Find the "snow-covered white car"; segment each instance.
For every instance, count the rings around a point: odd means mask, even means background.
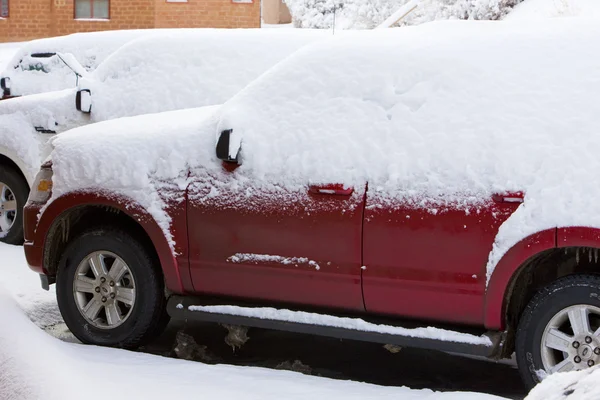
[[[515,353],[524,383],[533,387],[545,374],[590,368],[600,363],[600,139],[600,52],[589,50],[597,47],[600,25],[595,21],[565,19],[523,23],[447,21],[394,30],[351,33],[301,49],[265,73],[220,107],[123,118],[82,127],[56,137],[49,160],[40,170],[25,210],[25,251],[30,267],[41,276],[44,287],[56,282],[59,307],[70,330],[84,343],[135,348],[161,331],[167,312],[171,317],[279,329],[502,358]],[[406,319],[423,321],[420,328],[407,328]]]
[[[58,90],[75,87],[77,83],[77,79],[70,69],[60,58],[59,54],[70,54],[86,71],[91,72],[111,54],[127,42],[140,37],[158,33],[154,30],[127,30],[125,31],[114,31],[79,33],[57,37],[39,39],[24,43],[14,55],[0,74],[0,98],[7,98]]]
[[[126,116],[219,104],[223,103],[262,73],[303,46],[326,36],[326,32],[299,30],[292,31],[191,29],[165,32],[131,41],[112,54],[92,72],[88,73],[71,54],[58,53],[74,79],[77,75],[78,87],[8,99],[0,102],[0,208],[0,240],[10,243],[22,243],[22,225],[21,210],[26,201],[33,178],[46,155],[45,144],[52,135],[86,124]]]

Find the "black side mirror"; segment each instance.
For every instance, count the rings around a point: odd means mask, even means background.
[[[11,92],[10,89],[11,85],[11,81],[9,77],[5,77],[0,79],[0,88],[1,88],[3,92],[3,96],[7,97],[10,96]]]
[[[84,113],[91,113],[92,106],[91,95],[91,91],[88,89],[82,89],[77,92],[76,97],[76,109]]]
[[[231,157],[230,152],[230,139],[232,131],[231,129],[222,131],[219,137],[216,147],[216,154],[217,158],[226,162],[233,163],[238,163],[238,153],[236,153],[234,157]]]

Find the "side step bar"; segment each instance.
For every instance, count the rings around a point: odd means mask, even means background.
[[[342,318],[318,314],[269,308],[225,306],[203,306],[196,298],[174,295],[168,299],[167,310],[172,319],[199,321],[269,329],[345,339],[426,349],[493,358],[501,346],[502,333],[490,333],[480,336],[434,328],[419,328],[411,329],[394,326],[372,324],[358,318]]]

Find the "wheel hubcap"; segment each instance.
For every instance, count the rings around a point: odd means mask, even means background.
[[[9,186],[2,182],[0,182],[0,235],[5,234],[10,230],[14,223],[17,217],[17,203],[13,192]]]
[[[600,308],[588,305],[575,305],[563,309],[552,318],[546,326],[542,337],[541,352],[543,367],[549,373],[579,370],[592,367],[600,362]]]
[[[97,251],[85,257],[76,270],[73,286],[73,292],[76,304],[82,316],[96,328],[105,329],[113,329],[125,322],[129,317],[134,306],[136,298],[135,283],[131,270],[123,260],[115,254],[107,251]]]

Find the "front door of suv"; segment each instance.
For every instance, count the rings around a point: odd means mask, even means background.
[[[364,311],[360,280],[362,227],[365,186],[346,188],[336,185],[285,187],[277,182],[253,181],[225,163],[221,172],[196,171],[193,175],[188,198],[188,223],[191,276],[195,291],[206,294],[285,303],[292,303]]]

